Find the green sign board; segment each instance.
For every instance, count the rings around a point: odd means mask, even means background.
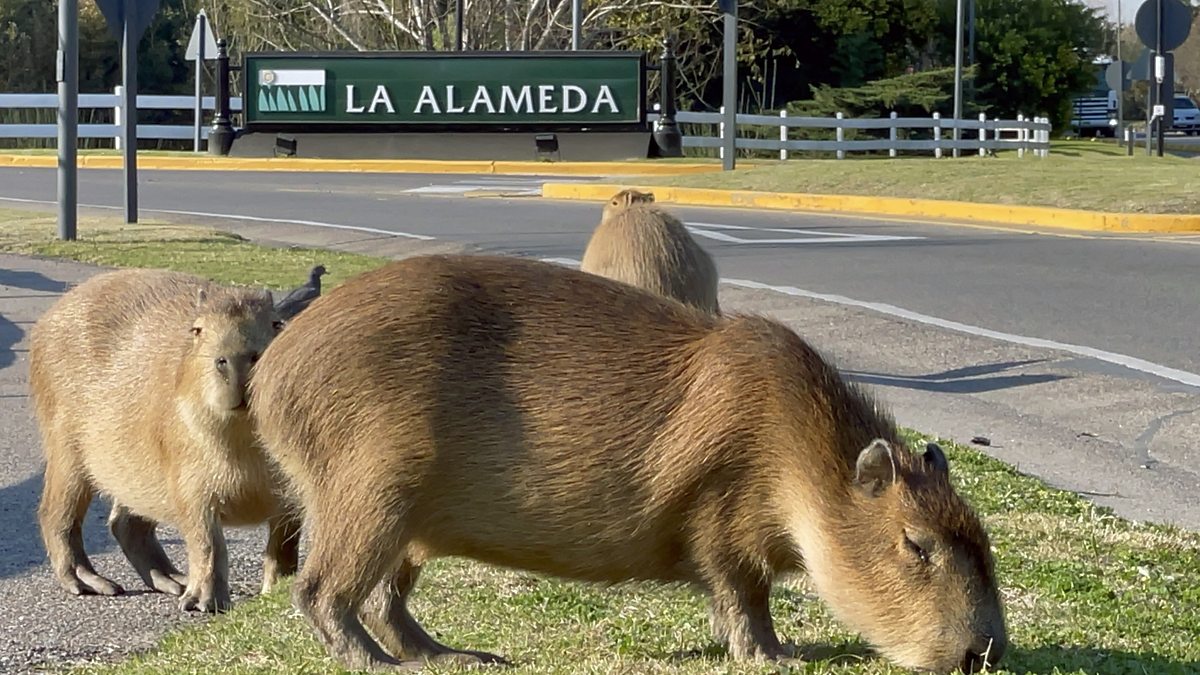
[[[598,129],[645,130],[645,56],[644,52],[593,51],[557,51],[553,52],[395,52],[251,53],[244,55],[244,127],[249,131],[390,131],[442,129]]]

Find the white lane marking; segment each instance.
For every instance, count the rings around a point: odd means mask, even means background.
[[[862,301],[840,295],[820,293],[788,286],[778,286],[750,280],[722,278],[723,283],[750,289],[767,290],[798,297],[803,297],[841,305],[856,307],[949,330],[1035,348],[1056,350],[1094,359],[1146,373],[1193,387],[1200,388],[1200,374],[1184,371],[1130,356],[1089,347],[1003,332],[930,316],[885,303]],[[575,267],[580,266],[580,261],[568,258],[542,258],[543,261]]]
[[[907,235],[877,235],[820,231],[791,228],[779,228],[744,226],[688,221],[684,225],[694,234],[723,242],[742,244],[803,244],[826,243],[858,243],[907,240],[921,240],[927,237]],[[770,232],[809,236],[800,237],[765,239],[747,239],[715,230],[732,230]]]
[[[511,178],[498,176],[496,177],[482,177],[453,181],[449,183],[438,183],[404,190],[405,193],[426,194],[460,194],[477,191],[493,191],[502,190],[514,195],[529,196],[540,196],[543,183],[553,179],[547,178]],[[564,182],[592,182],[596,179],[564,179]]]
[[[282,224],[292,224],[331,229],[354,231],[393,236],[426,241],[435,240],[433,236],[367,227],[346,225],[316,221],[293,219],[270,218],[237,214],[214,213],[210,212],[163,209],[158,209],[139,207],[139,211],[179,215]],[[56,201],[27,199],[0,196],[0,200],[5,201],[24,203],[56,204]],[[80,203],[79,207],[115,210],[123,210],[123,207]]]
[[[750,280],[721,278],[722,282],[746,288],[774,291],[779,293],[861,308],[958,332],[1036,348],[1057,350],[1095,359],[1153,375],[1200,389],[1200,375],[1158,364],[1135,357],[1084,346],[1006,333],[918,313],[888,304],[856,300],[842,295],[817,293],[789,286],[778,286]],[[234,215],[210,214],[196,212],[143,209],[147,211],[293,224],[368,232],[433,241],[435,237],[370,228],[309,221],[274,219]],[[26,199],[0,196],[0,201],[28,203],[55,204],[55,201]],[[581,261],[569,258],[542,258],[543,261],[578,267]],[[80,204],[85,207],[117,210],[121,207]]]

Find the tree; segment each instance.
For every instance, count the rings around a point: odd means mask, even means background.
[[[1070,120],[1072,99],[1091,87],[1093,80],[1092,59],[1102,51],[1106,43],[1104,20],[1094,10],[1071,0],[976,0],[976,59],[979,66],[977,100],[994,114],[1010,118],[1018,114],[1049,116],[1055,128],[1065,128]],[[955,0],[942,0],[942,19],[946,63],[953,63]]]

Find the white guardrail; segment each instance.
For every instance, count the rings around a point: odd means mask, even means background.
[[[1015,150],[1022,156],[1027,150],[1044,157],[1048,152],[1051,127],[1048,118],[1019,116],[1016,120],[988,119],[983,114],[977,119],[954,120],[935,114],[928,118],[901,118],[894,113],[883,119],[847,118],[839,112],[835,118],[809,117],[789,117],[785,109],[776,115],[737,114],[737,127],[775,127],[778,131],[777,138],[756,138],[740,136],[736,139],[736,148],[778,152],[780,160],[787,160],[790,152],[814,151],[833,152],[839,160],[853,152],[887,152],[894,158],[901,151],[931,152],[936,158],[956,149],[985,155],[988,151]],[[683,146],[693,148],[717,148],[723,154],[721,136],[724,132],[723,113],[680,112],[676,116],[677,123],[716,126],[711,135],[683,136]],[[57,109],[57,94],[18,94],[0,93],[0,110]],[[165,140],[189,140],[194,138],[194,124],[171,125],[138,123],[138,139]],[[188,95],[139,95],[137,101],[138,110],[161,110],[194,111],[195,97]],[[56,124],[0,123],[0,138],[57,138]],[[112,93],[79,94],[79,109],[111,109],[115,122],[120,120],[121,86]],[[116,148],[120,146],[120,125],[116,122],[104,124],[79,124],[78,137],[112,139]],[[790,138],[796,129],[835,129],[835,140],[804,140]],[[846,129],[888,131],[888,138],[845,139]],[[215,96],[204,96],[201,107],[207,112],[215,111]],[[901,130],[917,131],[930,137],[917,139],[901,138]],[[233,113],[242,111],[242,97],[231,97],[230,108]],[[201,138],[208,138],[208,120],[201,127]],[[648,122],[657,123],[658,112],[648,112]],[[959,141],[952,140],[955,126],[960,129]]]

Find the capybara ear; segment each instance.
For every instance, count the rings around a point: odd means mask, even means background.
[[[867,491],[873,496],[878,495],[884,488],[896,480],[897,471],[891,445],[886,440],[877,438],[861,451],[856,463],[856,470],[855,483]]]
[[[655,202],[655,197],[653,193],[643,193],[645,196],[645,201],[650,202]]]
[[[946,474],[949,472],[948,461],[944,453],[938,444],[933,442],[927,442],[923,456],[928,465],[936,472]]]

